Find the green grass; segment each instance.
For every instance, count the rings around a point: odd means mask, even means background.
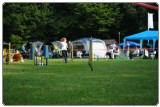
[[[100,60],[94,62],[94,72],[90,71],[88,64],[88,60],[75,60],[66,64],[61,60],[55,60],[49,59],[49,66],[34,66],[32,60],[27,60],[23,63],[13,63],[9,65],[3,64],[3,103],[6,105],[156,105],[158,102],[158,60],[145,59],[127,60]]]

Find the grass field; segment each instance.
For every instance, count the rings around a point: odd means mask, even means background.
[[[23,63],[12,63],[11,65],[7,65],[3,64],[3,103],[6,105],[156,105],[158,102],[158,59],[151,60],[153,59],[119,60],[100,60],[94,62],[94,72],[91,71],[88,65],[88,60],[84,60],[78,59],[73,61],[66,64],[60,59],[56,60],[50,59],[48,66],[34,66],[32,60],[27,60]]]

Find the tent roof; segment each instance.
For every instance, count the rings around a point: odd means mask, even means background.
[[[3,45],[8,45],[10,43],[3,42]]]
[[[132,46],[139,46],[141,45],[135,42],[128,41],[129,45]],[[123,46],[124,44],[125,43],[122,43],[118,44],[118,46]]]
[[[80,40],[85,41],[89,41],[91,39],[89,38],[79,38],[81,39],[77,39]],[[92,38],[93,41],[95,38]]]
[[[151,40],[155,39],[158,40],[158,31],[147,31],[149,30],[145,31],[135,34],[125,37],[124,38],[124,39],[129,40]]]
[[[105,39],[102,41],[104,41],[106,45],[108,45],[112,44],[113,40],[114,41],[118,42],[114,39]]]
[[[73,41],[73,43],[76,42],[89,42],[90,38],[80,38],[80,39]],[[103,41],[104,43],[104,41],[100,39],[92,38],[93,41]]]
[[[44,44],[44,43],[40,41],[35,41],[37,42],[29,42],[29,44],[34,44],[34,43],[38,46],[40,46]]]
[[[60,46],[61,42],[59,41],[55,41],[51,42],[53,46],[56,46],[54,47],[60,48],[61,44]]]

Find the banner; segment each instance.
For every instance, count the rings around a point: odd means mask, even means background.
[[[150,27],[151,28],[153,29],[154,28],[153,21],[153,14],[152,13],[148,13],[148,31]]]

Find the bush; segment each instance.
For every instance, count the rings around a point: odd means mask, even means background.
[[[20,36],[12,34],[10,37],[11,43],[11,47],[17,50],[21,48],[22,44],[22,38]]]

